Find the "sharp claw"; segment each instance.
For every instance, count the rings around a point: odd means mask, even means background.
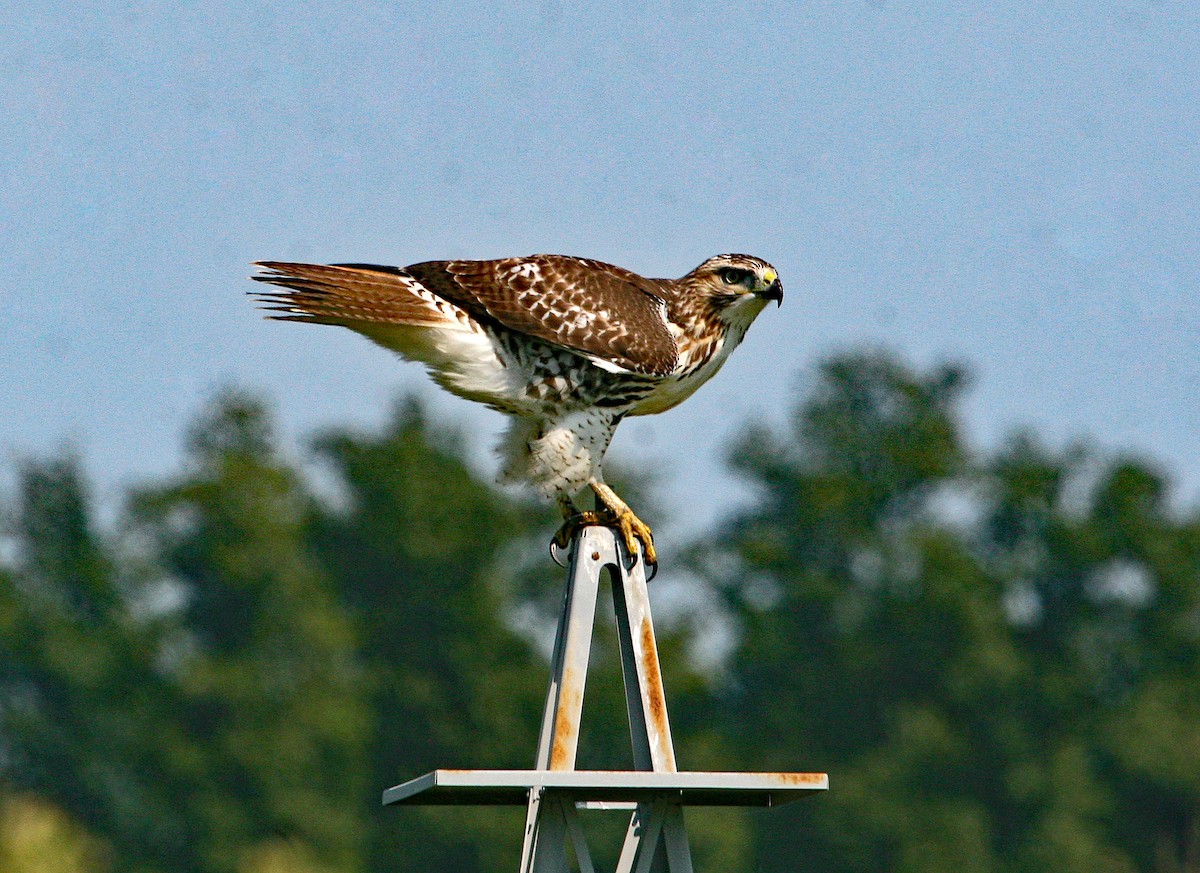
[[[646,562],[647,582],[657,576],[658,562],[651,529],[623,504],[616,507],[607,507],[601,511],[584,511],[571,514],[554,535],[550,544],[550,556],[560,566],[566,566],[561,553],[568,550],[575,535],[582,527],[593,525],[616,527],[633,565],[643,558]]]
[[[621,513],[615,520],[621,534],[627,551],[634,563],[643,556],[648,565],[657,566],[657,557],[651,532],[648,526],[631,513]]]
[[[562,552],[566,547],[558,542],[558,534],[549,542],[549,551],[552,559],[559,567],[566,568],[568,565],[568,561],[563,559]],[[566,556],[569,558],[569,551]]]
[[[650,528],[642,521],[632,511],[609,486],[601,481],[594,480],[589,483],[596,496],[598,504],[602,504],[607,511],[610,524],[618,529],[630,559],[635,563],[639,558],[643,558],[648,565],[657,565],[657,557]]]
[[[648,564],[656,566],[658,563],[656,551],[652,540],[647,533],[647,537],[644,541],[645,551],[645,558]]]
[[[554,535],[550,543],[550,554],[555,563],[562,567],[568,566],[561,558],[562,552],[566,551],[569,559],[569,551],[571,543],[575,535],[581,528],[592,525],[598,525],[605,526],[611,523],[610,519],[600,513],[591,511],[581,511],[568,517]]]

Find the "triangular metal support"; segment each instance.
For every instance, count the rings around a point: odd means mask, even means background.
[[[574,538],[552,663],[550,684],[542,724],[535,767],[539,770],[574,771],[599,586],[604,569],[612,569],[612,587],[635,770],[671,774],[677,770],[654,634],[643,560],[630,561],[623,546],[610,528],[586,527]],[[638,803],[632,815],[617,871],[667,870],[673,873],[692,873],[692,864],[681,807],[662,798]],[[544,793],[529,799],[521,873],[568,873],[564,832],[570,835],[582,873],[592,870],[586,844],[582,842],[574,803],[545,798]],[[651,864],[656,853],[666,856]]]
[[[438,770],[383,792],[383,803],[523,803],[527,810],[520,873],[569,873],[572,850],[580,873],[595,873],[578,817],[579,808],[630,808],[632,814],[616,870],[620,873],[693,873],[682,807],[686,805],[774,805],[827,788],[827,777],[821,773],[723,773],[677,772],[644,570],[644,560],[631,560],[613,529],[589,525],[575,534],[553,655],[551,674],[534,771],[473,770],[465,771]],[[610,571],[635,771],[577,771],[574,767],[600,581],[605,568]]]

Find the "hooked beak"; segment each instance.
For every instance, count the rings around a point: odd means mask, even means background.
[[[772,300],[777,303],[777,306],[781,306],[784,294],[782,284],[777,277],[768,287],[761,292],[762,299],[770,301]]]

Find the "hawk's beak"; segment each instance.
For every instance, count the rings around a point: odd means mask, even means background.
[[[784,294],[782,285],[779,279],[777,278],[761,292],[762,298],[769,301],[774,300],[777,304],[777,306],[781,306]]]

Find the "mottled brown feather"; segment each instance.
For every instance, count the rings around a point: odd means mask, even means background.
[[[353,320],[410,324],[436,323],[436,309],[431,306],[428,295],[451,304],[482,323],[497,325],[641,374],[664,376],[672,372],[678,362],[678,348],[662,317],[663,302],[669,291],[666,281],[648,279],[618,267],[596,261],[557,255],[536,255],[531,257],[484,261],[428,261],[401,268],[361,264],[328,266],[277,262],[259,262],[269,272],[254,279],[292,289],[288,292],[257,295],[271,310],[286,313],[275,318],[350,325]]]
[[[631,371],[651,375],[668,375],[676,365],[678,350],[662,316],[665,291],[660,282],[602,262],[561,255],[538,255],[487,261],[438,261],[413,264],[404,269],[428,288],[478,317],[483,314],[510,329],[597,358]]]

